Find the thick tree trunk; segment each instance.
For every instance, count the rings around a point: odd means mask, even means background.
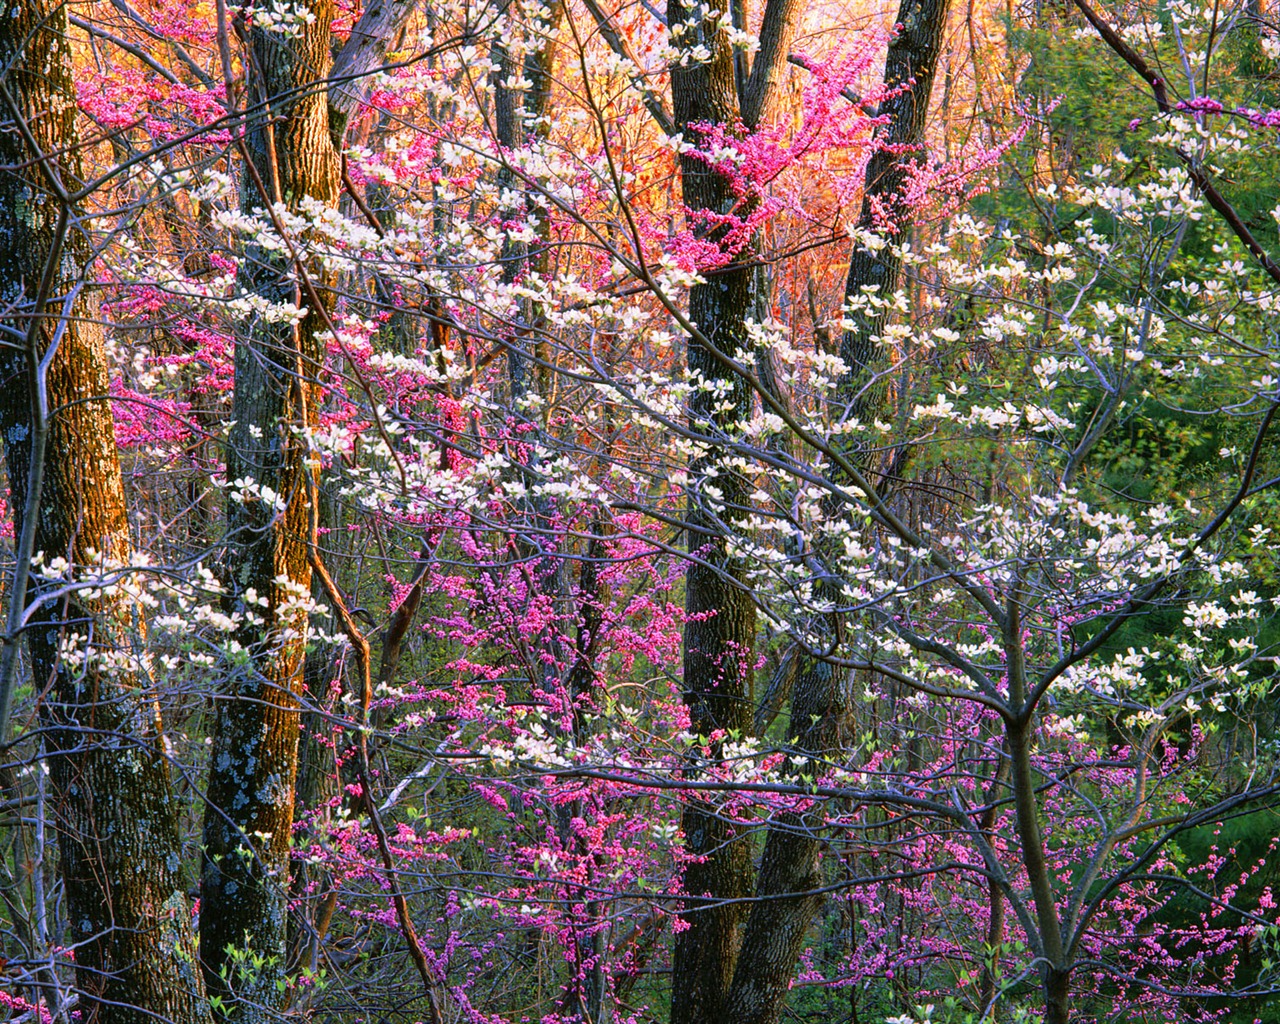
[[[34,529],[34,551],[69,561],[72,573],[93,575],[100,565],[129,563],[132,551],[111,409],[104,337],[92,292],[82,291],[92,249],[64,195],[80,187],[82,175],[66,8],[53,0],[3,0],[0,4],[0,67],[8,68],[0,118],[0,216],[0,306],[6,310],[5,347],[0,353],[0,421],[18,535]],[[77,592],[42,609],[27,637],[52,779],[70,942],[74,944],[82,1021],[98,1024],[140,1024],[160,1020],[191,1024],[209,1021],[181,870],[180,814],[172,789],[137,610],[124,592],[91,597]],[[38,396],[36,361],[47,359],[44,402]],[[85,655],[82,665],[66,655],[68,648]]]
[[[814,891],[820,887],[820,822],[801,815],[783,814],[771,822],[756,889],[757,895],[776,897],[754,905],[744,927],[741,949],[721,1017],[725,1024],[775,1024],[780,1018],[797,960],[805,946],[808,930],[824,899]],[[948,0],[904,0],[897,16],[902,29],[890,44],[886,60],[885,84],[891,87],[912,83],[883,106],[890,119],[881,136],[888,149],[877,152],[870,162],[860,226],[870,227],[874,201],[892,203],[905,178],[905,160],[924,157],[919,151],[903,153],[903,146],[919,147],[923,143],[926,114],[947,15]],[[800,754],[821,757],[837,744],[844,699],[841,674],[820,660],[805,657],[797,674],[790,716]],[[843,336],[842,356],[854,371],[845,388],[855,408],[866,404],[866,387],[874,347],[870,338],[884,327],[882,317],[866,318]],[[897,287],[901,263],[885,250],[874,254],[857,247],[851,257],[845,295],[858,296],[866,285],[875,285],[883,295]],[[835,640],[837,622],[815,620],[812,631]],[[841,595],[832,592],[830,598],[838,607]]]
[[[741,259],[691,290],[690,317],[708,343],[690,338],[688,351],[689,372],[717,385],[718,395],[698,389],[691,399],[690,426],[713,439],[703,455],[692,461],[689,474],[688,547],[699,558],[687,568],[683,685],[693,733],[706,736],[719,729],[750,733],[749,679],[753,670],[756,614],[748,593],[735,583],[742,570],[729,555],[724,528],[747,508],[749,487],[739,473],[723,471],[725,450],[717,441],[733,437],[751,412],[752,394],[744,379],[725,366],[710,345],[732,359],[745,357],[745,321],[753,309],[756,274]],[[751,891],[751,848],[711,806],[690,800],[681,819],[687,852],[693,857],[684,874],[685,910],[674,948],[671,1024],[697,1024],[718,1019],[732,979],[745,903]],[[673,110],[677,130],[696,140],[696,123],[735,125],[740,119],[733,55],[725,33],[715,31],[690,8],[675,0],[668,0],[668,23],[686,26],[678,45],[705,44],[711,52],[711,60],[671,67]],[[728,181],[697,158],[684,155],[681,160],[683,200],[689,209],[727,212],[735,202]],[[712,9],[728,15],[727,0],[713,0]],[[710,501],[706,486],[719,490],[719,500]]]
[[[884,83],[889,88],[908,86],[884,102],[878,113],[890,120],[876,137],[881,146],[873,155],[867,167],[865,192],[857,227],[865,231],[874,228],[873,211],[877,204],[897,213],[897,222],[888,234],[891,242],[900,242],[909,226],[909,213],[896,202],[911,164],[926,158],[922,150],[929,104],[951,0],[901,0],[896,23],[901,27],[887,50]],[[843,333],[840,355],[852,372],[845,393],[851,396],[851,415],[865,420],[865,411],[877,401],[875,387],[868,387],[876,350],[872,338],[883,330],[886,312],[881,310],[853,317],[854,325]],[[846,300],[860,296],[868,288],[875,288],[878,296],[885,297],[897,289],[901,273],[901,261],[888,246],[873,252],[856,243],[851,256],[845,291]]]
[[[418,4],[419,0],[374,0],[364,4],[360,18],[354,24],[346,42],[334,58],[330,74],[332,82],[329,92],[330,120],[335,139],[340,138],[350,117],[367,94],[372,76],[384,66],[386,55],[397,36],[401,33]]]
[[[227,611],[255,611],[262,624],[245,624],[235,636],[249,657],[234,670],[218,703],[204,831],[203,907],[217,909],[201,915],[201,953],[210,990],[224,997],[234,1020],[262,1020],[282,1004],[286,956],[287,907],[303,659],[311,572],[307,556],[310,504],[306,474],[313,471],[301,431],[314,426],[321,392],[315,381],[325,356],[317,336],[325,326],[321,311],[312,308],[296,325],[256,316],[236,345],[233,425],[228,444],[228,481],[251,481],[268,497],[230,503],[225,576]],[[250,122],[245,141],[252,166],[242,182],[242,206],[248,212],[279,202],[296,211],[305,197],[336,206],[340,170],[323,89],[312,88],[330,73],[329,39],[333,8],[329,0],[313,0],[308,6],[316,21],[289,34],[254,27],[250,34],[250,109],[262,111]],[[312,307],[292,260],[250,244],[242,260],[241,279],[247,290],[274,303]],[[251,589],[266,607],[247,603]],[[227,950],[246,950],[249,961]]]
[[[687,546],[696,557],[687,568],[683,684],[693,732],[705,736],[719,729],[749,735],[753,718],[749,696],[754,665],[756,608],[741,580],[742,566],[730,556],[726,536],[749,510],[750,482],[726,465],[726,442],[732,442],[753,411],[751,386],[724,361],[750,362],[746,323],[755,314],[765,278],[754,265],[754,243],[691,290],[689,315],[701,335],[688,341],[689,374],[714,386],[693,392],[690,402],[690,427],[709,439],[702,454],[690,461]],[[687,852],[694,855],[685,872],[685,910],[674,946],[671,1024],[686,1024],[719,1019],[731,990],[752,876],[750,847],[712,807],[691,800],[681,818]],[[760,22],[761,52],[748,69],[745,55],[736,55],[723,28],[737,18],[745,27],[746,5],[731,10],[728,0],[713,0],[709,6],[668,0],[668,22],[677,46],[705,45],[711,58],[672,66],[672,116],[676,130],[696,144],[699,124],[756,127],[772,114],[801,6],[796,0],[768,0]],[[728,214],[739,203],[727,179],[694,155],[681,154],[682,197],[688,210]],[[772,887],[779,879],[772,876],[760,883]]]
[[[1045,1007],[1044,1024],[1069,1024],[1070,1016],[1070,972],[1048,968],[1043,973],[1043,980],[1046,1003]]]
[[[770,825],[756,889],[757,895],[775,897],[755,904],[747,920],[732,985],[721,1019],[727,1024],[777,1024],[799,955],[805,947],[812,921],[822,904],[820,867],[822,812],[820,805],[815,813],[786,813],[777,815]],[[844,702],[842,676],[827,663],[815,660],[796,684],[790,719],[799,733],[795,757],[826,758],[837,745]],[[792,760],[792,772],[814,771],[812,765]]]

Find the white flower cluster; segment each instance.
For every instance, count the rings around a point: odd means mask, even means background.
[[[243,14],[255,27],[287,37],[297,36],[308,26],[315,23],[316,15],[303,3],[295,3],[288,0],[272,0],[269,4],[250,3],[242,7]]]

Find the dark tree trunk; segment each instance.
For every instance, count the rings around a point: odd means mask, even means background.
[[[822,812],[820,806],[816,813],[787,813],[777,815],[770,825],[756,889],[757,895],[776,897],[753,905],[747,921],[731,989],[721,1019],[727,1024],[775,1024],[779,1020],[799,955],[807,944],[810,925],[822,904],[820,867]],[[844,696],[840,675],[827,662],[815,661],[796,683],[790,718],[798,732],[797,755],[827,758],[838,743]],[[814,771],[812,766],[792,762],[791,772]]]
[[[1067,1024],[1069,1016],[1070,961],[1054,890],[1055,879],[1046,856],[1036,789],[1036,775],[1031,756],[1034,742],[1030,725],[1026,721],[1006,726],[1010,768],[1010,783],[1022,861],[1033,902],[1042,959],[1041,975],[1045,1006],[1044,1024]],[[1010,696],[1015,706],[1026,700],[1025,677],[1018,666],[1010,665]],[[1018,622],[1016,618],[1006,627],[1007,635],[1017,636]],[[1006,641],[1006,653],[1011,648]]]
[[[296,325],[253,317],[236,345],[233,426],[228,443],[227,480],[250,480],[274,493],[283,510],[263,499],[229,503],[229,533],[224,576],[227,611],[244,611],[249,589],[268,602],[256,610],[262,625],[244,625],[235,636],[250,657],[234,669],[218,702],[204,830],[203,907],[218,909],[201,915],[201,952],[209,989],[225,998],[233,1020],[262,1020],[283,1003],[290,861],[306,616],[297,603],[309,597],[311,574],[307,551],[311,510],[307,475],[313,471],[300,430],[314,426],[321,393],[316,381],[325,354],[318,339],[325,320],[302,285],[300,269],[289,259],[251,244],[242,258],[241,278],[247,290],[271,302],[307,306],[310,312]],[[251,163],[242,183],[242,206],[248,212],[280,202],[296,211],[305,196],[334,207],[340,178],[324,89],[307,88],[329,76],[331,1],[313,0],[308,6],[316,21],[291,35],[252,27],[249,38],[249,105],[260,112],[249,123],[245,141]],[[246,971],[228,949],[247,949],[262,965]]]
[[[745,589],[736,584],[742,568],[729,556],[724,532],[748,504],[749,487],[739,473],[721,471],[726,453],[719,440],[732,438],[751,413],[752,392],[713,350],[734,359],[745,356],[745,321],[754,308],[755,273],[740,259],[691,289],[689,316],[705,340],[689,339],[688,370],[721,388],[720,395],[698,390],[691,399],[690,426],[711,438],[704,455],[692,460],[689,477],[688,547],[699,559],[689,563],[685,578],[688,619],[684,639],[683,689],[693,732],[704,737],[721,728],[748,735],[752,720],[748,696],[756,629],[755,607]],[[697,1024],[718,1019],[733,976],[745,902],[751,891],[751,849],[713,807],[690,800],[681,819],[688,853],[696,858],[686,867],[684,929],[675,937],[671,1024]],[[733,54],[724,33],[709,30],[684,3],[668,0],[668,23],[687,25],[678,45],[706,44],[712,59],[671,68],[673,111],[677,130],[696,140],[695,123],[735,125],[740,119]],[[728,181],[697,158],[681,157],[683,200],[691,210],[729,211],[735,202]],[[728,15],[727,0],[715,0],[711,7]],[[707,484],[719,490],[720,499],[708,502]]]
[[[109,394],[108,365],[96,301],[83,285],[92,260],[91,246],[66,195],[81,186],[82,172],[66,7],[51,0],[0,1],[0,67],[8,68],[0,124],[0,195],[0,305],[6,310],[5,347],[0,353],[0,418],[17,533],[33,530],[33,551],[67,559],[75,573],[92,575],[103,562],[128,564],[132,549]],[[27,637],[50,767],[70,940],[75,943],[81,1018],[95,1024],[141,1024],[159,1019],[181,1024],[204,1024],[209,1020],[181,871],[180,814],[170,780],[143,633],[130,598],[119,592],[92,597],[76,592],[43,608]],[[35,364],[56,345],[45,374],[47,405],[37,399]],[[89,655],[79,666],[59,652],[66,644]],[[94,657],[81,639],[92,631]]]
[[[1049,968],[1044,971],[1043,976],[1045,999],[1045,1007],[1044,1024],[1069,1024],[1070,1014],[1069,1006],[1070,982],[1070,972]]]
[[[780,1019],[797,959],[805,946],[811,924],[822,904],[819,858],[821,850],[820,821],[802,815],[780,814],[770,825],[755,893],[776,898],[754,904],[744,927],[742,947],[720,1018],[727,1024],[775,1024]],[[924,157],[919,151],[903,153],[902,146],[921,146],[935,69],[948,10],[948,0],[904,0],[897,16],[903,30],[891,41],[886,60],[885,84],[890,87],[913,83],[886,103],[881,113],[890,117],[880,139],[887,148],[872,155],[859,226],[871,227],[873,201],[892,203],[906,176],[905,161]],[[841,673],[820,660],[805,657],[796,677],[790,720],[798,736],[798,753],[820,758],[837,745],[844,698]],[[853,371],[845,389],[860,417],[868,392],[862,391],[872,368],[872,336],[883,328],[883,317],[867,317],[844,336],[841,354]],[[901,263],[885,251],[873,254],[856,247],[851,257],[845,295],[860,295],[865,285],[875,285],[883,296],[897,287]],[[831,617],[811,623],[812,631],[833,641],[838,637],[838,623]],[[839,592],[827,596],[838,606]]]
[[[708,438],[704,452],[690,462],[687,546],[697,557],[687,568],[683,684],[693,732],[705,736],[722,729],[748,736],[752,726],[751,688],[756,630],[755,606],[741,580],[743,567],[729,553],[726,536],[749,511],[751,486],[745,478],[725,465],[728,448],[752,413],[752,388],[725,361],[749,362],[746,323],[756,312],[765,278],[754,265],[754,243],[691,290],[689,316],[700,334],[688,341],[689,372],[715,387],[694,392],[690,401],[690,428]],[[681,819],[687,850],[697,858],[686,867],[684,929],[675,938],[671,1024],[686,1024],[719,1019],[730,991],[752,879],[750,846],[712,806],[690,801]],[[696,144],[699,124],[756,127],[773,111],[801,5],[797,0],[768,0],[760,21],[761,50],[749,68],[745,56],[735,54],[726,34],[699,17],[700,6],[668,0],[668,25],[684,29],[674,40],[679,46],[705,45],[711,59],[672,66],[672,116],[676,130]],[[681,154],[682,199],[690,210],[745,215],[727,179],[695,156]],[[728,0],[711,0],[710,15],[720,14],[718,25],[747,21],[745,3],[732,11]]]
[[[951,0],[901,0],[896,21],[901,29],[891,42],[886,57],[884,85],[891,88],[915,82],[883,103],[879,114],[890,119],[876,138],[881,147],[871,156],[866,173],[866,187],[857,227],[864,230],[874,228],[873,209],[878,204],[897,214],[895,229],[887,233],[891,241],[901,241],[909,225],[909,212],[896,202],[911,164],[924,159],[925,124]],[[865,420],[865,412],[876,400],[876,388],[867,389],[876,350],[872,338],[883,330],[886,312],[882,310],[853,317],[854,325],[843,333],[840,356],[850,369],[851,414]],[[855,242],[845,288],[846,299],[859,296],[870,286],[883,298],[897,289],[901,274],[901,261],[887,246],[873,253]]]

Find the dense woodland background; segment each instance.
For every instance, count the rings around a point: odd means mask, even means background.
[[[288,1017],[350,1022],[1198,1022],[1280,1021],[1280,748],[1276,693],[1280,595],[1280,15],[1261,0],[903,0],[898,8],[818,0],[367,0],[0,0],[0,424],[8,482],[0,521],[0,1016],[27,1024],[256,1024]]]

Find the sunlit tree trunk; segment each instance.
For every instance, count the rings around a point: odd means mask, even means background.
[[[69,574],[83,577],[133,558],[110,401],[109,371],[97,301],[85,284],[93,256],[79,204],[72,200],[83,175],[66,7],[51,0],[0,1],[0,67],[5,68],[0,117],[0,279],[3,343],[0,353],[0,416],[20,560],[33,551],[69,562]],[[47,751],[69,930],[67,940],[75,949],[81,1021],[120,1024],[164,1021],[198,1024],[209,1021],[182,874],[178,817],[137,608],[124,589],[75,593],[54,599],[38,581],[24,594],[28,601],[45,600],[25,634]],[[5,646],[5,678],[0,687],[0,739],[6,738],[16,635]]]
[[[233,1019],[260,1021],[283,1002],[290,848],[298,751],[299,703],[311,577],[307,549],[311,511],[307,475],[312,469],[304,432],[315,425],[320,392],[316,380],[325,355],[319,336],[325,321],[303,281],[303,269],[288,255],[251,243],[243,254],[239,281],[246,290],[274,304],[307,307],[307,314],[293,324],[267,315],[251,317],[236,345],[233,425],[228,441],[227,479],[238,484],[247,500],[230,502],[224,577],[228,612],[254,612],[262,622],[244,624],[235,635],[247,657],[234,668],[219,699],[209,776],[202,883],[201,951],[210,990],[227,1000]],[[316,19],[289,32],[252,27],[249,34],[247,107],[253,112],[244,139],[249,162],[242,184],[242,207],[247,213],[276,204],[297,212],[306,198],[335,207],[340,177],[323,82],[329,74],[332,3],[315,0],[305,7]]]

